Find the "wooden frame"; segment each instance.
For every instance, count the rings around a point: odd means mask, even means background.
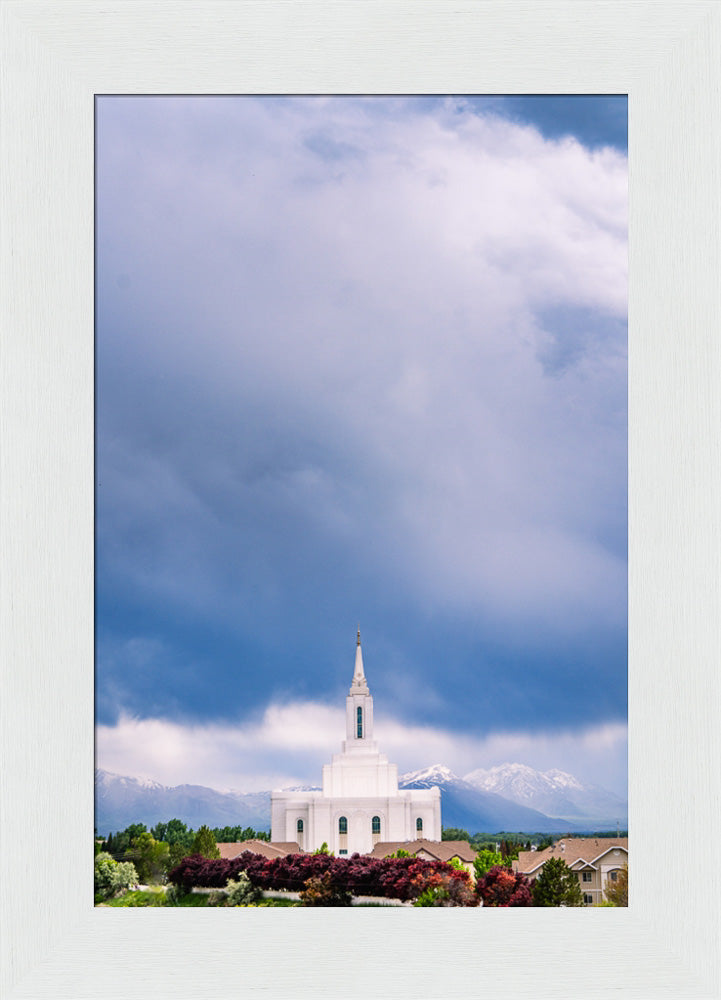
[[[227,995],[409,997],[486,994],[517,997],[719,997],[720,884],[706,849],[719,831],[719,538],[720,317],[721,9],[716,2],[508,2],[256,0],[189,2],[5,0],[2,6],[2,317],[2,522],[3,583],[0,628],[3,670],[2,791],[3,996],[42,998],[223,997]],[[631,222],[630,388],[630,675],[632,903],[628,910],[387,910],[326,912],[290,910],[94,910],[90,853],[93,789],[93,94],[114,92],[629,93]]]

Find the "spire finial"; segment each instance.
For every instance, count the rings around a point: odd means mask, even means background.
[[[351,687],[351,693],[363,692],[368,693],[367,684],[364,673],[360,632],[360,626],[358,626],[357,633],[357,640],[355,658],[355,664],[352,684]]]

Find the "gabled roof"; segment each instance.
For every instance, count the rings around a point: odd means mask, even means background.
[[[369,856],[383,858],[395,853],[400,849],[404,850],[413,855],[423,852],[438,860],[447,861],[456,856],[462,862],[471,862],[476,858],[476,853],[467,841],[433,841],[422,839],[408,842],[386,842],[376,843]]]
[[[578,838],[566,837],[561,839],[552,846],[541,851],[529,852],[531,851],[519,852],[518,861],[513,864],[514,869],[526,874],[531,874],[552,858],[559,858],[565,861],[569,868],[579,865],[594,868],[597,860],[614,848],[622,850],[628,856],[628,838]]]
[[[292,842],[270,842],[254,839],[241,842],[227,843],[218,843],[217,846],[220,852],[221,859],[231,860],[246,851],[261,855],[269,859],[284,856],[295,853],[302,853],[299,844]]]

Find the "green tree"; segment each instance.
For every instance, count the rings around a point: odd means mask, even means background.
[[[144,831],[132,840],[130,852],[126,855],[135,864],[140,880],[145,883],[159,883],[163,881],[169,868],[169,847],[167,843],[155,840],[150,832]]]
[[[518,858],[519,852],[524,849],[523,842],[512,839],[504,839],[501,841],[500,850],[504,863],[509,863],[513,860]]]
[[[192,846],[194,835],[193,830],[188,828],[185,823],[175,817],[165,824],[164,837],[155,839],[162,839],[172,847],[173,845],[180,844],[189,851]]]
[[[220,852],[217,847],[215,838],[213,833],[207,825],[202,825],[196,833],[191,846],[191,854],[199,854],[207,858],[220,858]]]
[[[500,853],[493,850],[483,849],[478,852],[474,860],[474,872],[476,881],[480,881],[491,868],[502,865],[503,861]]]
[[[181,843],[174,843],[169,846],[168,870],[169,870],[179,864],[182,859],[190,854],[190,847],[186,847]]]
[[[442,841],[451,840],[456,840],[469,841],[469,835],[466,830],[459,828],[442,828]]]
[[[605,896],[609,903],[615,906],[624,907],[628,907],[628,865],[626,864],[621,871],[618,872],[616,881],[607,880],[606,887],[604,891]]]
[[[116,857],[121,855],[129,849],[133,839],[148,830],[144,823],[135,823],[130,825],[123,831],[117,833],[114,840],[113,847],[113,853]]]
[[[576,873],[571,871],[564,860],[559,858],[552,858],[545,862],[542,871],[533,884],[532,892],[534,905],[538,907],[577,906],[583,906],[583,897]]]

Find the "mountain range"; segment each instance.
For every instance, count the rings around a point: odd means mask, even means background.
[[[506,764],[488,770],[478,769],[460,777],[441,764],[399,777],[400,788],[440,787],[443,825],[475,832],[523,831],[530,833],[577,832],[627,826],[627,804],[617,796],[597,786],[583,784],[571,775],[558,771],[540,772],[522,764]],[[96,773],[96,804],[95,825],[100,835],[121,830],[137,821],[149,827],[176,817],[194,829],[205,823],[211,827],[234,825],[250,826],[258,830],[270,830],[270,791],[248,793],[219,791],[204,786],[184,784],[172,788],[151,780],[121,776],[99,769]]]
[[[492,792],[518,804],[528,806],[550,816],[587,825],[612,827],[618,824],[625,828],[627,824],[628,804],[624,799],[597,785],[582,783],[572,775],[556,769],[540,772],[526,765],[509,763],[486,770],[477,769],[464,776],[464,780],[480,790]]]

